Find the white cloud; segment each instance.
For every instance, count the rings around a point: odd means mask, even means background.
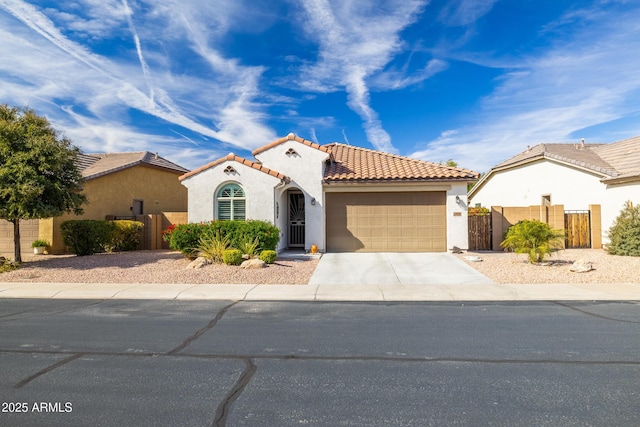
[[[372,87],[381,90],[392,90],[401,89],[410,86],[428,79],[438,73],[445,71],[449,66],[448,62],[438,59],[432,59],[421,69],[415,71],[411,74],[407,74],[406,66],[403,70],[389,69],[384,71],[374,76],[371,80]]]
[[[301,3],[306,17],[302,27],[309,38],[320,44],[317,63],[303,65],[301,70],[298,84],[306,90],[320,92],[330,92],[344,89],[347,93],[349,107],[361,117],[368,140],[378,149],[390,152],[396,152],[389,135],[384,129],[376,111],[370,106],[370,92],[368,80],[383,69],[404,46],[399,34],[405,28],[414,22],[418,14],[425,5],[424,1],[399,0],[382,3],[356,0],[337,2],[330,2],[326,0],[306,0]],[[378,81],[378,87],[384,82],[393,88],[393,84],[389,83],[390,75]]]
[[[0,0],[0,8],[16,18],[0,13],[0,55],[13,61],[0,61],[0,74],[4,83],[0,86],[0,95],[5,102],[35,106],[44,114],[60,118],[65,114],[58,106],[73,105],[76,113],[99,119],[96,123],[108,123],[122,127],[133,125],[129,109],[134,109],[163,121],[244,149],[251,149],[276,136],[266,123],[265,108],[258,100],[261,95],[259,86],[264,67],[243,67],[237,59],[224,57],[213,45],[233,23],[231,17],[241,17],[242,6],[232,1],[218,2],[214,5],[202,5],[198,2],[177,2],[156,7],[154,2],[142,8],[123,0],[105,2],[89,0],[61,5],[59,10],[49,9],[43,10],[19,0]],[[164,50],[175,48],[186,39],[191,41],[192,54],[210,65],[210,80],[183,71],[173,72],[182,65]],[[92,51],[97,36],[121,40],[123,36],[132,44],[131,54],[124,53],[115,61]],[[85,35],[95,41],[84,43],[82,37],[72,36],[71,32],[78,31],[92,20],[113,23],[113,29],[103,28]],[[104,134],[104,126],[98,126],[98,131]],[[47,73],[42,72],[43,63],[47,68]],[[93,121],[84,124],[93,127]]]
[[[204,150],[193,140],[173,130],[181,138],[174,138],[144,133],[137,129],[124,125],[120,122],[106,122],[102,120],[92,119],[76,113],[69,107],[62,108],[67,115],[60,116],[56,123],[59,127],[65,129],[64,133],[72,142],[86,153],[94,153],[144,151],[157,152],[163,157],[186,168],[191,169],[201,166],[227,154],[227,151],[214,149]],[[190,146],[185,146],[184,140],[190,141]]]
[[[450,26],[465,26],[473,23],[490,11],[497,0],[452,0],[444,7],[440,15],[441,20]]]
[[[636,120],[613,126],[606,124],[638,113],[636,104],[628,102],[640,96],[640,76],[637,72],[640,62],[635,52],[640,51],[640,28],[635,21],[635,14],[598,13],[598,26],[578,26],[548,50],[537,55],[523,58],[517,67],[501,76],[493,93],[484,99],[473,120],[463,127],[445,132],[437,139],[424,144],[412,155],[428,160],[453,159],[463,166],[485,171],[494,165],[524,150],[526,146],[544,142],[578,142],[582,136],[593,142],[609,142],[640,134],[640,124]],[[572,11],[572,17],[594,15],[588,11]],[[595,127],[601,130],[586,130]],[[548,28],[557,27],[551,23]]]

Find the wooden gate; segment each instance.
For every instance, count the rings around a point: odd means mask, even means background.
[[[485,214],[477,215],[469,215],[468,220],[469,250],[492,250],[491,216],[490,212]]]
[[[590,215],[590,211],[565,211],[566,248],[590,248],[591,244]]]

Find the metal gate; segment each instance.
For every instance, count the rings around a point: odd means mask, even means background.
[[[289,247],[305,247],[305,205],[304,194],[301,192],[289,192],[289,216],[288,220],[289,224],[288,243]]]
[[[565,211],[565,216],[566,244],[566,248],[591,248],[590,216],[590,211],[586,210],[587,211]]]

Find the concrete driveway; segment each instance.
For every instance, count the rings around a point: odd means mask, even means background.
[[[495,284],[492,280],[477,271],[450,253],[326,253],[322,257],[309,283],[311,285],[352,285],[365,284],[378,285],[395,284],[428,285],[476,285]]]

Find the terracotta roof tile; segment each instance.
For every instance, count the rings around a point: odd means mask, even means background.
[[[183,173],[188,171],[188,170],[155,154],[148,152],[123,152],[120,153],[82,154],[77,157],[77,163],[84,178],[88,180],[102,176],[141,164],[165,169],[176,172]]]
[[[281,138],[261,147],[258,148],[252,152],[254,156],[269,149],[279,145],[288,141],[296,141],[305,145],[325,152],[329,152],[329,149],[316,143],[307,140],[297,136],[295,136],[292,132],[285,137]]]
[[[191,171],[179,177],[180,181],[195,175],[208,169],[216,166],[226,161],[234,161],[242,164],[262,172],[280,179],[284,181],[289,181],[288,177],[278,172],[268,168],[259,163],[248,160],[231,153],[226,156]]]
[[[334,161],[329,164],[325,170],[324,179],[325,183],[344,182],[363,182],[370,181],[374,182],[415,181],[445,181],[454,180],[473,181],[479,177],[479,173],[468,170],[396,155],[338,143],[334,143],[323,146],[329,149],[333,157]]]

